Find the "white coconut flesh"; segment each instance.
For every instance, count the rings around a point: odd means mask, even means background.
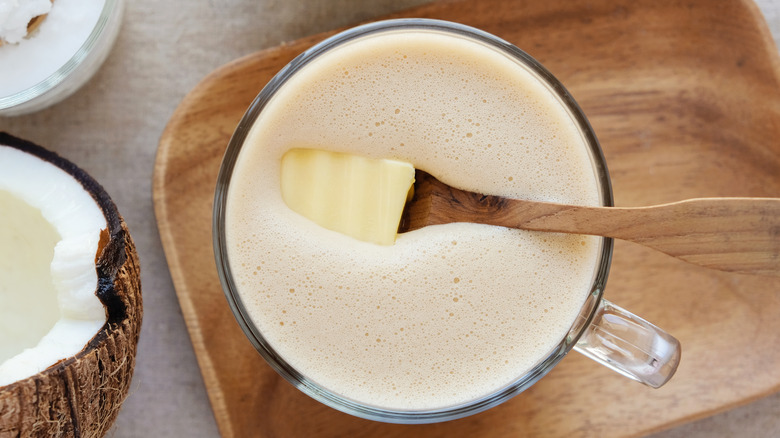
[[[0,387],[39,373],[63,359],[78,354],[107,321],[105,307],[97,296],[97,275],[95,263],[101,231],[108,227],[104,214],[96,202],[77,180],[58,167],[28,153],[0,144]]]

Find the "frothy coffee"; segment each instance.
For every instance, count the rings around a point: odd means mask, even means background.
[[[253,322],[276,352],[307,378],[343,397],[388,410],[430,410],[466,403],[494,392],[519,378],[542,359],[565,337],[588,293],[598,260],[600,238],[531,232],[474,224],[453,224],[430,227],[398,236],[394,246],[378,246],[321,228],[287,208],[280,195],[280,159],[288,149],[306,147],[407,161],[449,184],[472,191],[521,198],[589,205],[599,204],[598,185],[584,141],[574,122],[549,89],[516,61],[478,42],[433,31],[386,32],[361,38],[327,52],[299,71],[273,96],[252,127],[235,166],[228,193],[225,228],[231,270],[241,298]]]

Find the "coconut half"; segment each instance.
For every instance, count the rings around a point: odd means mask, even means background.
[[[139,265],[134,245],[124,222],[110,198],[99,184],[72,163],[45,149],[0,132],[0,436],[102,436],[109,430],[129,389],[142,315]]]

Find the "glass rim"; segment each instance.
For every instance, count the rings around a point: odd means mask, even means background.
[[[54,89],[63,82],[87,60],[106,29],[112,15],[116,9],[122,6],[122,0],[104,0],[103,7],[95,25],[87,38],[73,55],[61,66],[44,79],[29,87],[7,96],[0,96],[0,111],[7,110],[34,100]]]
[[[242,330],[258,352],[275,371],[300,390],[321,403],[343,412],[362,418],[391,423],[417,424],[454,420],[483,411],[499,404],[522,392],[544,376],[570,351],[590,324],[600,302],[607,279],[612,255],[613,239],[602,237],[599,252],[598,265],[595,269],[589,293],[568,333],[551,352],[531,369],[514,381],[486,396],[457,405],[428,410],[390,410],[360,403],[334,393],[306,377],[284,360],[268,343],[252,321],[239,295],[231,273],[227,252],[224,220],[227,202],[227,194],[235,163],[253,123],[273,96],[294,74],[324,53],[351,41],[378,33],[405,30],[437,31],[456,35],[480,42],[507,55],[529,68],[558,98],[576,124],[588,147],[593,169],[599,184],[601,205],[612,206],[613,201],[611,184],[603,152],[592,128],[581,109],[563,85],[541,64],[525,52],[499,37],[466,25],[440,20],[415,18],[379,21],[354,27],[329,37],[307,49],[282,68],[265,86],[251,104],[238,124],[227,146],[218,175],[213,206],[212,233],[215,258],[221,285],[231,310]]]

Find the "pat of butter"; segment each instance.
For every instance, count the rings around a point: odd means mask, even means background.
[[[401,216],[414,180],[415,170],[411,164],[395,160],[375,159],[343,153],[332,152],[315,149],[291,149],[282,157],[281,172],[281,190],[284,201],[293,210],[323,227],[361,240],[382,245],[394,245]]]

